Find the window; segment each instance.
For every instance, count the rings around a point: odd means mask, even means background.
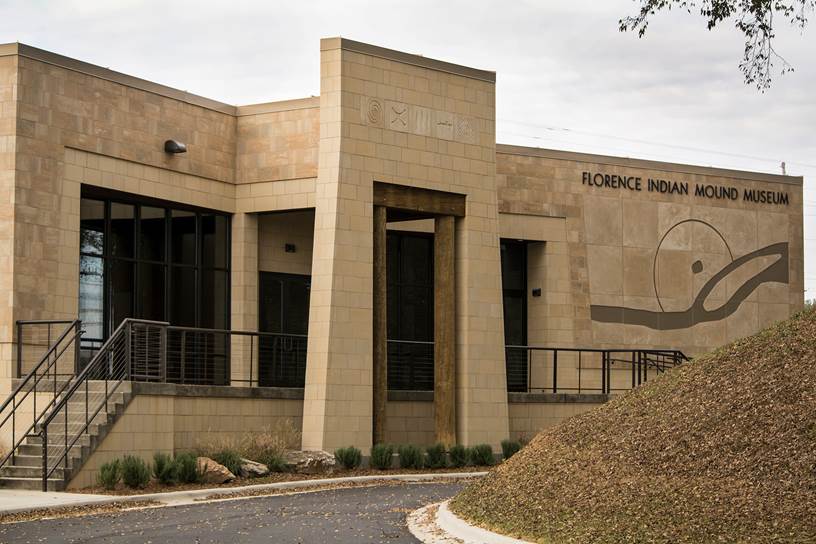
[[[85,194],[81,200],[79,313],[86,331],[83,342],[97,345],[111,334],[125,318],[132,317],[169,322],[174,325],[225,329],[229,327],[229,291],[230,219],[228,215],[139,202],[130,196],[99,198]]]
[[[527,243],[522,241],[501,240],[501,253],[502,284],[504,329],[505,335],[506,375],[508,391],[527,391],[527,350],[518,347],[527,345]]]
[[[434,304],[433,235],[394,231],[388,231],[387,236],[387,274],[388,388],[392,390],[434,390]]]

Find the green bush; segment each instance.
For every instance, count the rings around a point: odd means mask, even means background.
[[[271,472],[285,472],[287,468],[286,462],[283,454],[275,450],[265,450],[257,455],[257,459],[252,459],[267,466]]]
[[[384,444],[378,444],[373,446],[371,450],[370,461],[371,467],[381,470],[386,470],[392,468],[392,459],[394,451],[394,447],[392,445]]]
[[[427,459],[426,462],[428,468],[435,469],[443,468],[447,467],[447,456],[444,444],[438,443],[434,445],[426,448]]]
[[[239,452],[233,449],[223,449],[213,454],[212,459],[227,468],[232,474],[237,475],[240,471],[242,463],[242,457]]]
[[[184,483],[195,483],[199,481],[201,475],[198,469],[196,456],[193,453],[187,452],[176,455],[175,460],[177,467],[177,477],[179,482]]]
[[[142,488],[146,486],[150,479],[150,469],[143,459],[139,457],[130,455],[126,455],[122,460],[121,465],[122,480],[125,485],[131,488]]]
[[[351,446],[346,448],[340,448],[336,450],[334,455],[337,460],[345,469],[352,470],[358,468],[362,461],[362,453],[358,448]]]
[[[424,456],[422,450],[416,445],[408,444],[410,445],[403,445],[398,447],[399,459],[399,466],[403,469],[421,469],[424,465]]]
[[[106,489],[110,490],[114,489],[121,479],[121,464],[119,459],[115,459],[115,460],[105,463],[100,467],[98,476],[97,477],[98,483]]]
[[[467,466],[470,460],[469,457],[468,449],[461,445],[455,445],[450,448],[450,457],[451,463],[454,467],[459,468]]]
[[[178,479],[178,467],[176,462],[170,455],[160,452],[154,453],[153,474],[162,484],[168,485],[172,485],[176,483]]]
[[[495,459],[492,448],[489,444],[480,444],[469,448],[469,456],[471,464],[478,466],[490,466],[494,464]]]
[[[522,446],[519,441],[507,439],[501,442],[502,453],[505,460],[509,459],[516,453],[520,450]]]

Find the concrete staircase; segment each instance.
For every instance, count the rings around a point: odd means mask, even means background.
[[[110,397],[105,408],[105,381],[88,381],[87,406],[89,417],[101,406],[99,413],[92,419],[87,432],[83,433],[69,452],[67,466],[62,457],[65,447],[66,433],[69,444],[85,426],[86,392],[84,385],[78,388],[48,426],[48,469],[57,466],[48,481],[48,491],[63,491],[71,479],[81,468],[124,412],[133,397],[130,382],[122,382]],[[16,489],[42,490],[43,444],[39,425],[21,444],[12,460],[0,469],[0,487]],[[53,381],[43,391],[53,390]],[[66,429],[66,407],[67,411],[67,434]],[[109,388],[114,382],[109,382]]]

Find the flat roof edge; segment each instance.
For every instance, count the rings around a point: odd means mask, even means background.
[[[236,107],[231,105],[180,90],[79,60],[20,43],[0,44],[0,56],[17,55],[120,84],[222,113],[230,115],[236,115]]]
[[[339,37],[321,39],[321,50],[340,49],[368,55],[429,69],[448,73],[495,84],[496,80],[496,75],[495,71],[482,70],[405,52],[395,50]]]
[[[245,105],[237,107],[236,116],[245,116],[305,109],[320,108],[320,96],[312,96],[310,97]]]
[[[791,176],[705,166],[623,157],[522,146],[496,143],[496,154],[506,154],[556,159],[605,164],[612,166],[618,166],[660,170],[681,173],[718,176],[746,180],[779,183],[799,186],[803,186],[803,176]]]

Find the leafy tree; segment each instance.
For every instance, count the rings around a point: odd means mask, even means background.
[[[643,37],[651,19],[657,12],[675,8],[684,9],[690,13],[697,11],[707,20],[707,27],[710,31],[723,21],[733,20],[736,28],[745,35],[745,48],[740,68],[744,75],[746,84],[754,84],[763,92],[771,86],[773,65],[777,61],[781,63],[781,74],[793,71],[793,67],[774,49],[773,42],[775,35],[775,17],[803,30],[807,24],[809,14],[816,5],[816,0],[636,0],[640,5],[639,14],[618,20],[620,32],[637,31],[639,37]]]

